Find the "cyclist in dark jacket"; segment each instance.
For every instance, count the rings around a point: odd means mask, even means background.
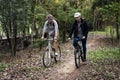
[[[76,19],[73,24],[69,34],[69,39],[71,39],[73,32],[74,34],[74,36],[73,45],[75,49],[78,44],[78,41],[81,40],[82,41],[83,53],[83,59],[84,57],[83,62],[86,62],[86,52],[87,48],[86,50],[86,44],[88,32],[88,25],[86,21],[81,18],[81,13],[78,12],[74,14],[75,19]]]

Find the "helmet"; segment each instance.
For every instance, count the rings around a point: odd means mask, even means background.
[[[74,14],[74,17],[78,17],[81,16],[81,13],[77,12]]]

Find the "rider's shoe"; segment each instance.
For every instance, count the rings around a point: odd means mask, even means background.
[[[81,59],[83,63],[84,61],[83,55],[82,54]]]
[[[87,64],[87,60],[85,59],[82,61],[85,66]]]
[[[58,56],[58,54],[59,53],[55,52],[55,56]]]

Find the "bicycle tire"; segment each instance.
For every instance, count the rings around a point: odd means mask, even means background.
[[[51,51],[50,53],[49,49],[46,49],[43,55],[43,64],[46,68],[50,67],[52,61],[51,56]]]
[[[75,64],[76,68],[79,68],[80,66],[80,51],[75,50],[74,53],[75,60]]]
[[[56,62],[60,61],[61,55],[61,49],[59,45],[58,47],[58,56],[56,56],[54,57],[55,61]]]
[[[80,50],[80,55],[82,63],[84,61],[83,54],[82,50]]]

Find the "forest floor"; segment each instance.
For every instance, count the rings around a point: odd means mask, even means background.
[[[92,51],[101,50],[108,49],[106,48],[112,49],[116,47],[116,43],[112,44],[112,43],[111,39],[103,35],[95,35],[91,34],[88,36],[87,47],[87,64],[83,64],[81,61],[81,65],[79,69],[78,69],[75,67],[73,51],[74,49],[72,45],[72,41],[69,41],[65,43],[60,45],[61,47],[62,52],[61,61],[57,63],[54,62],[54,60],[52,64],[49,68],[45,68],[42,63],[42,56],[44,49],[40,50],[39,48],[31,49],[33,50],[28,49],[22,50],[18,52],[17,51],[17,56],[12,58],[7,56],[7,57],[5,56],[0,59],[1,61],[2,62],[8,64],[5,66],[7,66],[5,70],[1,71],[0,72],[0,80],[120,80],[120,61],[118,61],[115,59],[106,59],[106,60],[102,62],[98,60],[99,61],[95,61],[89,56],[93,56]]]

